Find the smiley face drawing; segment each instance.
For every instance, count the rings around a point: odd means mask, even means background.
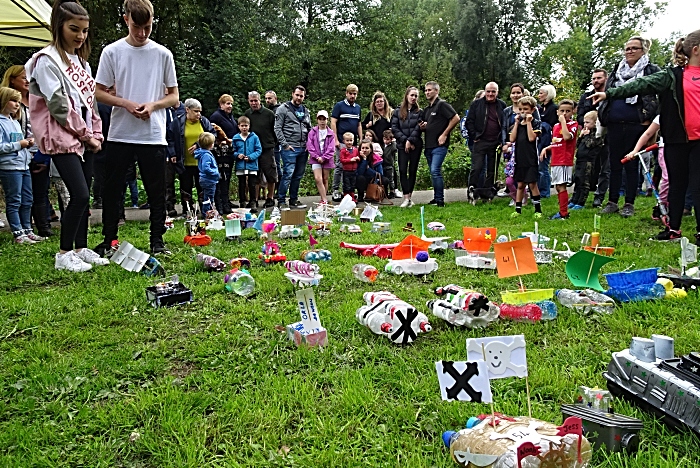
[[[511,354],[516,349],[525,347],[525,341],[522,335],[498,337],[504,341],[491,339],[485,340],[483,343],[484,360],[487,364],[491,378],[507,377],[506,373],[510,370],[509,375],[514,375],[519,377],[523,377],[527,375],[527,365],[521,365],[513,363]],[[482,354],[482,342],[477,339],[469,339],[467,347],[468,353],[475,353]],[[506,344],[507,340],[511,343]]]

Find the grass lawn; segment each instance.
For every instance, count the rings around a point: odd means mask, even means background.
[[[517,288],[515,279],[499,280],[494,272],[480,272],[455,266],[453,253],[436,254],[440,270],[424,278],[383,274],[373,286],[355,280],[350,270],[360,260],[354,252],[337,247],[342,239],[360,243],[400,241],[406,221],[419,226],[419,210],[415,209],[384,208],[385,221],[392,221],[392,233],[383,235],[366,232],[357,236],[339,234],[337,223],[319,246],[333,251],[333,261],[320,264],[324,278],[316,292],[322,322],[329,332],[329,346],[324,349],[297,349],[276,327],[300,319],[283,265],[263,266],[256,258],[261,245],[253,230],[245,230],[243,244],[223,242],[224,231],[213,232],[214,243],[200,250],[226,260],[239,255],[251,258],[257,293],[245,299],[223,291],[223,273],[206,273],[194,262],[195,249],[183,246],[184,227],[181,222],[165,236],[175,255],[162,260],[167,273],[176,273],[194,293],[194,303],[170,309],[153,309],[147,304],[144,290],[152,281],[112,264],[81,275],[53,270],[57,239],[34,246],[13,245],[9,232],[0,235],[0,466],[179,467],[229,466],[340,467],[456,467],[440,438],[444,430],[462,428],[468,417],[490,411],[487,405],[441,401],[434,361],[466,359],[465,338],[522,333],[526,335],[533,417],[561,423],[560,403],[571,403],[578,385],[606,386],[602,375],[612,352],[626,348],[633,336],[649,337],[654,332],[674,337],[677,355],[700,350],[700,332],[696,323],[700,308],[697,291],[683,300],[625,304],[608,316],[584,317],[561,306],[557,320],[536,325],[501,321],[484,330],[457,329],[434,317],[432,333],[421,335],[412,346],[400,347],[360,326],[353,317],[366,290],[389,290],[424,312],[436,286],[453,283],[479,290],[498,302],[501,290]],[[660,229],[650,218],[652,198],[638,199],[636,216],[627,220],[616,215],[602,218],[602,245],[616,247],[616,261],[604,267],[603,272],[676,265],[680,246],[646,240]],[[621,401],[615,401],[616,411],[645,421],[639,453],[633,457],[596,451],[593,467],[699,467],[700,445],[692,434],[673,432],[646,413]],[[531,206],[514,222],[505,198],[488,205],[449,204],[446,208],[426,207],[426,221],[443,221],[449,235],[461,237],[461,226],[493,226],[514,236],[534,229]],[[540,220],[540,232],[577,248],[583,233],[591,230],[594,210],[586,208],[565,221]],[[527,414],[524,380],[505,379],[491,382],[497,411],[512,415]],[[569,287],[562,261],[558,261],[525,278],[528,287]],[[143,249],[148,248],[148,224],[126,223],[120,237]],[[295,260],[309,243],[306,238],[279,241],[288,257]],[[556,198],[544,200],[545,215],[555,212]],[[694,220],[686,217],[683,228],[693,240]],[[91,246],[100,242],[99,228],[91,228]],[[377,258],[361,259],[382,269],[385,262]]]

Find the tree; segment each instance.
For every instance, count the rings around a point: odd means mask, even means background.
[[[621,50],[626,40],[646,25],[653,24],[652,8],[647,5],[645,0],[582,0],[575,2],[565,2],[558,0],[556,4],[536,3],[536,8],[546,8],[548,12],[554,8],[564,12],[562,19],[568,30],[563,38],[556,40],[551,32],[544,42],[546,44],[537,55],[535,66],[536,74],[545,81],[551,82],[566,95],[577,94],[589,84],[591,71],[598,66],[610,70],[622,57]],[[656,2],[655,12],[664,12],[666,2]]]
[[[456,47],[455,58],[453,62],[454,72],[465,93],[462,97],[465,102],[469,101],[476,90],[482,89],[487,82],[494,81],[504,87],[509,84],[523,79],[524,75],[519,57],[525,46],[525,38],[523,34],[531,20],[525,0],[502,0],[497,3],[493,0],[458,0],[454,33]]]

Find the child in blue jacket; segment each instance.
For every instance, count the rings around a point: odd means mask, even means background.
[[[220,178],[217,163],[211,151],[215,142],[215,138],[213,134],[207,132],[203,132],[198,139],[199,148],[194,151],[194,158],[198,161],[199,181],[203,194],[203,209],[205,213],[212,209],[212,202],[215,196],[216,186]]]
[[[5,195],[7,219],[16,243],[21,244],[33,244],[44,239],[33,232],[31,225],[31,209],[33,201],[31,179],[29,168],[31,156],[27,149],[35,144],[33,138],[24,138],[19,121],[21,96],[20,92],[4,86],[0,91],[0,179]]]
[[[235,172],[238,178],[239,194],[239,200],[245,200],[247,186],[249,197],[249,201],[246,207],[250,209],[251,213],[256,213],[258,209],[256,187],[257,183],[258,159],[262,153],[262,149],[260,141],[257,135],[253,132],[249,132],[250,126],[250,120],[245,116],[241,116],[238,120],[239,133],[234,136],[232,141],[235,164]]]

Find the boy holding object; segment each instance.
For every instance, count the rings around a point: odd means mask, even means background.
[[[527,96],[521,98],[517,103],[519,112],[515,117],[515,123],[510,133],[510,142],[515,144],[515,163],[514,178],[517,184],[517,189],[515,203],[515,211],[510,217],[519,217],[522,210],[522,203],[526,185],[529,186],[535,213],[535,218],[542,218],[540,195],[537,183],[539,178],[537,150],[537,138],[541,131],[540,126],[541,122],[532,116],[537,104],[534,98]]]
[[[559,212],[555,214],[549,219],[569,219],[567,184],[571,183],[573,174],[574,158],[576,147],[576,137],[578,130],[578,123],[572,119],[574,105],[573,101],[566,99],[560,102],[557,112],[559,121],[553,128],[551,145],[542,149],[540,156],[540,162],[547,156],[547,151],[551,151],[551,181],[555,186],[558,195],[559,207]]]

